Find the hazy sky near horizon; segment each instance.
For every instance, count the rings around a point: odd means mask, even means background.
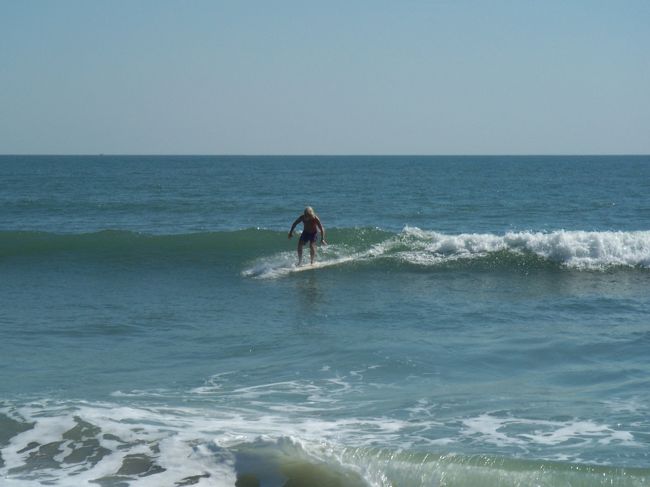
[[[650,153],[650,2],[646,0],[484,0],[429,1],[407,0],[256,1],[84,0],[0,0],[0,153],[25,154],[611,154]]]

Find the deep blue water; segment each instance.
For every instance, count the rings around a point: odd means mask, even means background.
[[[6,485],[376,486],[481,485],[650,485],[650,157],[236,157],[0,156],[0,477]],[[329,245],[318,248],[317,268],[294,268],[296,239],[287,240],[288,228],[307,204],[313,206],[324,224]]]

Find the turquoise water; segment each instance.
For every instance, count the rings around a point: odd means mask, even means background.
[[[0,475],[1,485],[202,486],[539,486],[650,485],[650,157],[1,157],[0,162]],[[325,225],[329,245],[318,248],[318,268],[295,272],[295,239],[287,240],[287,230],[306,204],[314,207]]]

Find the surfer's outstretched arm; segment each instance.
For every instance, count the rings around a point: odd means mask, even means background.
[[[296,219],[292,225],[288,235],[289,240],[292,236],[295,228],[299,223],[303,221],[303,214]]]

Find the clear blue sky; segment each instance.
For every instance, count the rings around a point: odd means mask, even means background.
[[[650,153],[650,0],[447,0],[218,1],[118,0],[0,0],[0,153],[127,154],[593,154]]]

